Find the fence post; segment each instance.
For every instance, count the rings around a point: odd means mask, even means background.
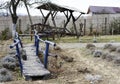
[[[84,35],[86,35],[86,19],[84,19]]]
[[[49,43],[45,42],[46,44],[45,52],[44,57],[44,67],[47,68],[48,58],[49,47]]]

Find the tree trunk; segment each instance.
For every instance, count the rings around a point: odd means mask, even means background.
[[[18,19],[17,12],[16,14],[17,7],[20,1],[21,0],[17,0],[15,3],[15,0],[10,0],[9,9],[9,11],[11,15],[13,25],[12,26],[12,36],[14,40],[15,38],[16,28],[16,24]]]
[[[15,38],[16,28],[16,24],[13,23],[12,26],[12,34],[13,40]]]
[[[30,22],[31,26],[33,24],[30,13],[27,5],[26,2],[24,2],[28,15]]]

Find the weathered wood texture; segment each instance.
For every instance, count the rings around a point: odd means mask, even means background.
[[[46,68],[45,70],[44,66],[39,59],[37,55],[36,57],[35,51],[35,47],[34,46],[29,44],[30,45],[26,45],[24,48],[26,51],[27,56],[27,60],[22,61],[23,65],[23,75],[26,76],[31,76],[29,77],[38,76],[42,76],[50,74],[50,73]]]

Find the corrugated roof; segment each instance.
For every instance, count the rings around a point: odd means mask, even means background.
[[[54,3],[48,2],[46,3],[44,3],[37,7],[39,9],[49,10],[54,11],[61,11],[59,12],[69,11],[78,12],[83,13],[85,13],[75,8],[66,6],[62,6]]]
[[[87,13],[88,14],[91,12],[95,14],[111,14],[120,13],[120,7],[112,7],[98,6],[90,6]]]

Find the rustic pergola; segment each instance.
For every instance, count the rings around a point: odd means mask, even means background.
[[[71,18],[72,20],[75,32],[75,35],[79,36],[78,35],[78,34],[75,22],[77,21],[82,14],[84,14],[84,13],[74,8],[69,7],[65,6],[58,5],[50,2],[46,2],[48,3],[44,3],[37,7],[37,9],[39,9],[42,15],[43,19],[43,23],[41,23],[45,26],[49,17],[51,16],[52,21],[54,26],[54,28],[58,28],[56,25],[55,18],[58,12],[60,12],[64,14],[66,18],[66,21],[64,25],[64,30],[68,32],[69,34],[73,34],[66,28],[68,24],[70,21]],[[73,12],[79,12],[80,13],[78,17],[76,19],[75,16],[73,14]],[[47,15],[45,16],[43,12],[43,10],[45,10],[49,11]],[[43,28],[42,31],[44,28],[43,26]]]

